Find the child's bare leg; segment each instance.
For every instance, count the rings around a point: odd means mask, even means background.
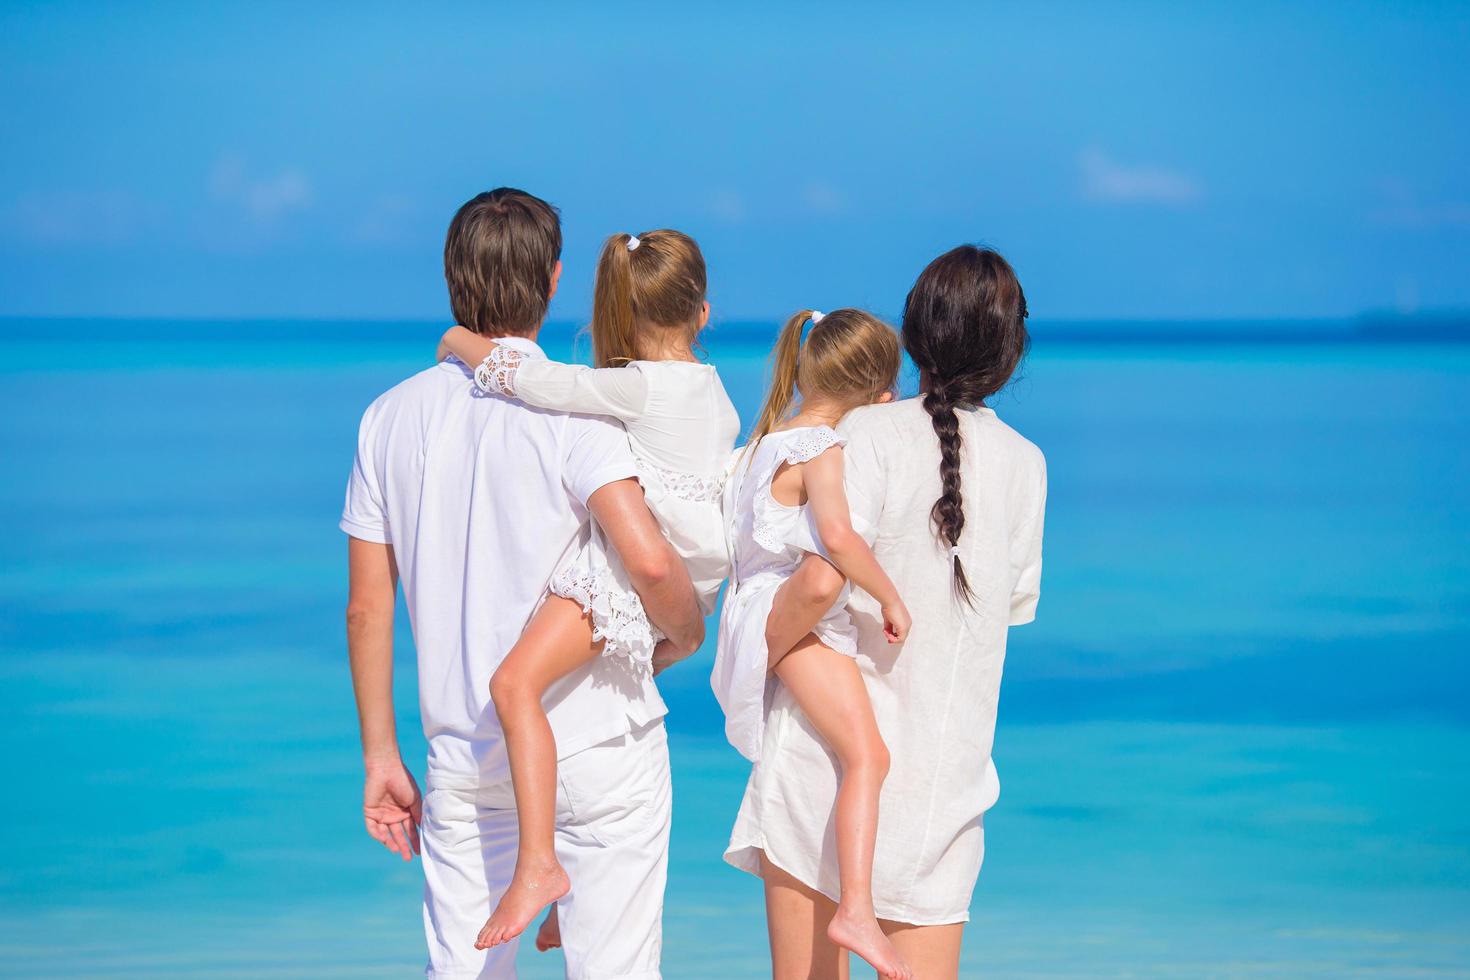
[[[825,559],[815,555],[807,555],[797,569],[777,590],[767,622],[768,669],[773,670],[778,662],[816,627],[837,600],[846,581],[845,577]]]
[[[602,643],[593,640],[591,624],[576,602],[553,595],[542,605],[491,680],[491,695],[504,732],[516,802],[519,839],[516,865],[511,883],[476,940],[476,948],[488,948],[510,940],[522,933],[542,908],[567,894],[570,881],[555,856],[554,845],[557,757],[554,735],[540,700],[552,683],[599,655]]]
[[[808,636],[777,664],[775,673],[837,757],[841,768],[835,815],[841,897],[827,934],[833,942],[858,954],[888,980],[909,980],[911,973],[877,923],[872,899],[872,870],[881,786],[888,772],[889,754],[877,727],[870,700],[856,663]]]

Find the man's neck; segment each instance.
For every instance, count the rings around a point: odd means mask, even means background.
[[[497,332],[493,330],[487,332],[482,335],[489,339],[494,340],[513,338],[520,339],[539,344],[539,335],[542,329],[542,325],[538,325],[535,329],[529,332],[514,333],[512,332]]]

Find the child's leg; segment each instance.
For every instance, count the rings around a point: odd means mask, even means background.
[[[504,732],[516,803],[519,839],[516,865],[512,881],[478,938],[476,946],[483,949],[505,942],[520,934],[540,910],[566,893],[570,883],[556,858],[554,848],[557,764],[556,742],[541,700],[552,683],[599,655],[602,643],[593,640],[591,624],[578,603],[552,594],[540,608],[490,681],[492,698]]]
[[[776,665],[775,673],[837,757],[841,768],[835,815],[841,897],[828,932],[832,941],[857,953],[877,970],[881,977],[907,980],[910,973],[877,923],[872,900],[872,870],[881,786],[888,772],[889,754],[877,727],[870,700],[855,661],[824,646],[810,634]]]

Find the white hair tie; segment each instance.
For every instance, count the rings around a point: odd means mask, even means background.
[[[950,548],[949,553],[950,560],[958,559],[960,550],[958,543]]]
[[[814,326],[819,323],[825,316],[824,312],[814,310],[809,317]]]
[[[637,249],[641,243],[641,240],[636,236],[630,234],[626,247],[629,252],[631,252]]]

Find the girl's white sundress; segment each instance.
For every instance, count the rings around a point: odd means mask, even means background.
[[[723,605],[712,686],[726,717],[726,735],[732,745],[751,761],[759,760],[770,688],[765,627],[776,592],[809,553],[820,551],[807,507],[782,505],[771,494],[771,482],[782,465],[805,463],[844,441],[830,426],[792,428],[771,433],[738,454],[724,493],[724,508],[732,563],[731,580]],[[845,592],[814,630],[820,641],[848,657],[857,655],[857,632],[845,608]]]
[[[481,391],[509,396],[541,409],[608,416],[621,422],[628,433],[647,503],[688,570],[704,613],[709,614],[730,566],[720,502],[725,470],[739,429],[738,417],[713,365],[674,361],[635,361],[624,367],[599,369],[556,362],[499,344],[474,374]],[[588,545],[563,560],[549,584],[549,592],[577,601],[592,617],[595,637],[605,641],[604,655],[625,658],[636,671],[650,670],[653,651],[662,634],[651,624],[619,558],[594,521]]]

